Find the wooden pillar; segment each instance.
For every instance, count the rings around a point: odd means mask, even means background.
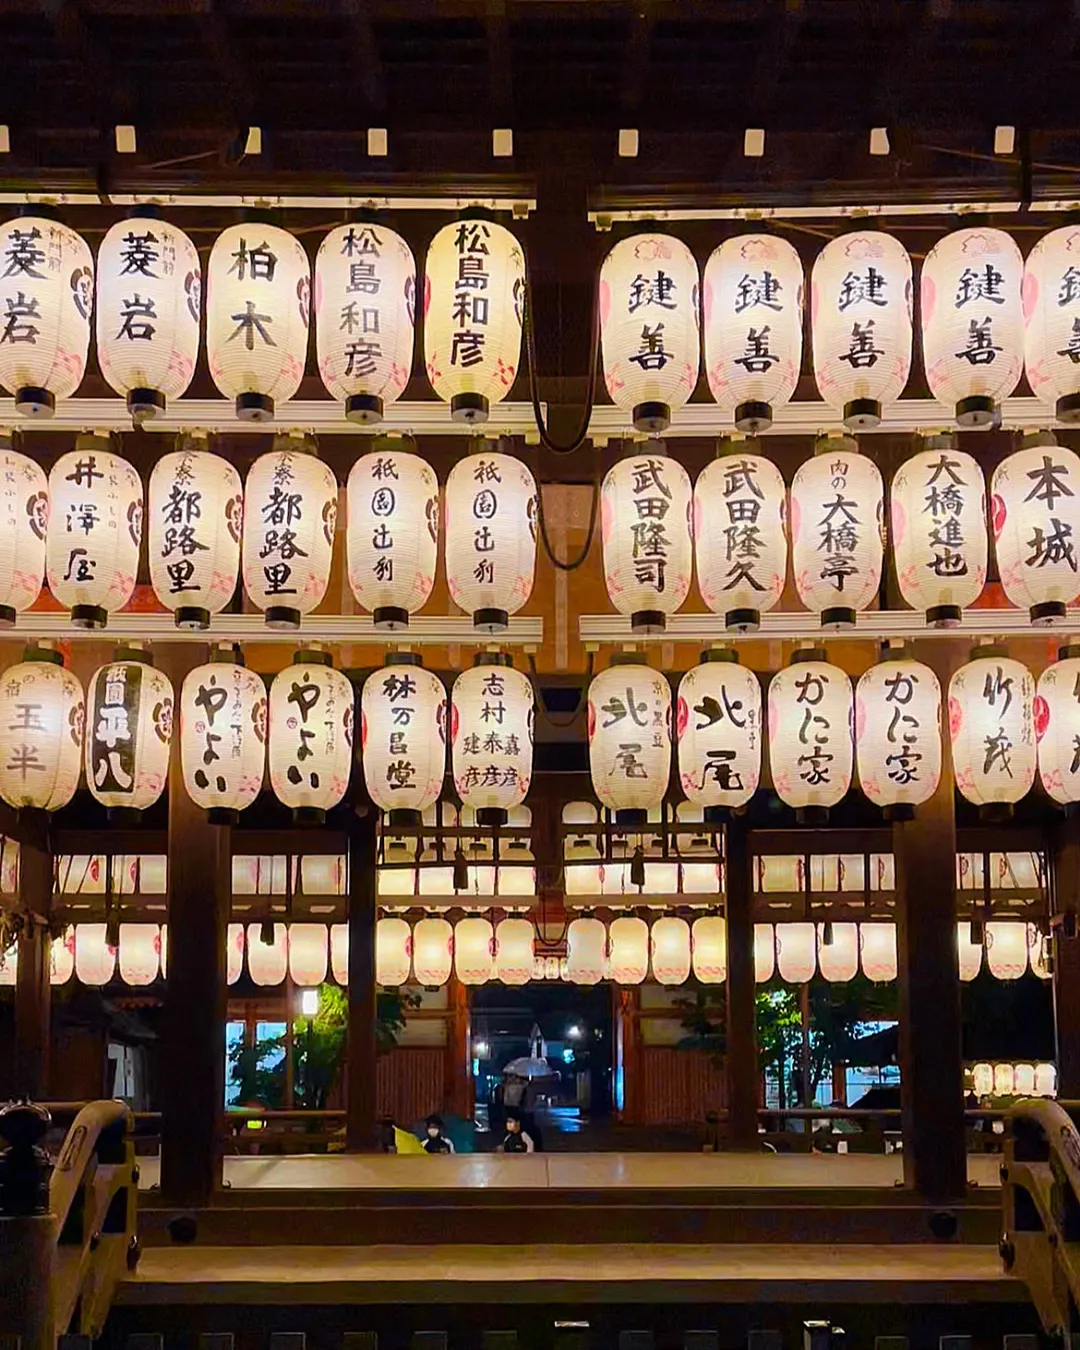
[[[727,1138],[732,1150],[757,1151],[760,1147],[758,1128],[759,1077],[756,1037],[756,986],[755,981],[752,873],[748,834],[744,822],[736,817],[725,828],[726,920],[727,924],[726,1055],[729,1112]]]
[[[49,1093],[50,1032],[51,1008],[49,916],[51,912],[54,869],[47,819],[36,821],[32,839],[21,844],[19,855],[19,902],[25,920],[18,942],[15,1000],[15,1043],[14,1088],[16,1095],[37,1099],[47,1098]]]
[[[376,841],[374,812],[369,810],[368,815],[353,818],[350,825],[348,871],[348,917],[349,939],[348,990],[348,1027],[346,1047],[346,1148],[353,1152],[372,1152],[378,1149],[376,1064],[377,1060],[377,995],[375,965],[376,901]]]
[[[1057,1093],[1062,1100],[1077,1100],[1080,1096],[1080,817],[1074,816],[1061,821],[1054,835],[1052,856],[1054,937],[1053,987],[1056,1043]]]
[[[448,985],[448,1005],[446,1051],[444,1066],[444,1108],[447,1113],[471,1120],[473,1109],[473,1091],[469,989],[453,974]]]
[[[621,987],[613,984],[616,1054],[615,1070],[617,1085],[621,1080],[621,1107],[617,1112],[618,1119],[625,1124],[641,1124],[643,1120],[642,1091],[642,1067],[640,1011],[640,990],[637,986]]]

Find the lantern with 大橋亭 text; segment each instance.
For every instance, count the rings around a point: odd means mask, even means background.
[[[275,675],[269,694],[268,756],[271,786],[278,799],[291,808],[297,822],[321,823],[327,811],[343,799],[348,786],[352,762],[353,689],[349,679],[331,667],[329,654],[320,650],[298,651],[294,663]]]

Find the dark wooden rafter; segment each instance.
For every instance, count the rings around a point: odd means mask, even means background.
[[[510,39],[506,0],[485,0],[485,11],[484,18],[488,53],[491,113],[494,124],[503,127],[513,127],[513,75]]]
[[[133,89],[119,72],[105,47],[91,32],[75,0],[39,0],[41,12],[49,20],[58,41],[69,54],[76,59],[95,94],[100,124],[104,127],[111,122],[135,123],[137,116],[137,100]]]
[[[338,0],[338,9],[345,22],[353,60],[364,100],[370,113],[383,114],[387,108],[386,76],[379,52],[368,0]]]
[[[255,118],[256,100],[253,86],[247,69],[239,54],[237,45],[232,41],[228,24],[219,0],[193,0],[198,34],[204,50],[217,75],[222,102],[228,107],[232,120],[240,127],[248,124]]]
[[[622,59],[622,77],[620,93],[620,110],[625,115],[636,114],[641,104],[643,94],[648,82],[650,46],[656,19],[655,7],[651,0],[633,0]]]

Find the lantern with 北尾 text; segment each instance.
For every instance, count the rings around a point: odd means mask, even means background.
[[[451,748],[455,788],[464,806],[474,808],[479,826],[499,826],[506,823],[509,811],[523,801],[531,784],[533,764],[534,691],[529,677],[513,669],[510,656],[500,653],[477,653],[473,667],[459,675],[453,687],[451,702]]]
[[[590,770],[594,792],[603,806],[614,813],[619,824],[643,824],[650,809],[660,805],[668,788],[671,758],[671,690],[665,676],[643,664],[641,658],[628,653],[613,656],[611,665],[591,682],[588,692],[587,723]]]
[[[167,782],[174,713],[173,689],[167,677],[151,665],[147,654],[131,646],[119,649],[115,661],[98,669],[88,687],[85,741],[85,766],[87,785],[93,797],[110,809],[110,817],[121,811],[139,812],[155,804]]]
[[[1076,753],[1080,744],[1080,644],[1060,648],[1058,661],[1048,666],[1039,678],[1033,712],[1037,746],[1038,770],[1043,788],[1054,801],[1067,808],[1080,801],[1080,756]]]
[[[850,680],[842,670],[828,663],[822,650],[802,647],[792,654],[791,664],[772,678],[768,692],[768,728],[770,764],[774,788],[783,802],[795,808],[802,823],[824,823],[829,808],[838,804],[850,787],[853,763],[852,727],[853,704]]]
[[[297,823],[322,823],[326,812],[341,801],[348,787],[352,761],[353,687],[348,679],[330,666],[330,654],[320,650],[298,651],[293,664],[276,674],[270,689],[268,751],[271,787],[280,801],[291,809]]]
[[[980,814],[995,821],[1009,817],[1013,805],[1033,787],[1037,758],[1034,719],[1035,683],[1026,666],[1008,657],[1006,648],[987,644],[972,649],[971,660],[953,674],[949,688],[948,711],[956,786],[962,795],[980,808]]]
[[[667,615],[677,612],[689,592],[692,567],[692,487],[685,469],[651,442],[646,453],[619,460],[604,476],[601,494],[601,534],[605,580],[609,597],[620,613],[630,616],[633,633],[664,632]]]
[[[374,804],[390,814],[390,824],[419,825],[422,812],[437,801],[444,781],[446,757],[446,691],[438,677],[423,668],[416,653],[392,652],[387,655],[387,665],[366,678],[361,697],[361,752],[366,786]]]
[[[741,807],[752,798],[760,781],[762,736],[761,693],[756,675],[738,662],[737,654],[732,649],[710,649],[701,654],[702,664],[687,672],[680,681],[676,704],[676,727],[680,783],[689,801],[704,807],[706,821],[716,823],[727,811]]]
[[[72,799],[79,782],[85,721],[85,705],[82,687],[75,675],[64,669],[60,653],[46,647],[29,647],[21,663],[6,670],[0,688],[0,797],[15,809],[59,810]]]
[[[266,756],[267,722],[267,694],[261,677],[235,662],[232,645],[224,645],[214,653],[212,661],[189,672],[184,681],[180,698],[180,749],[185,788],[192,800],[206,812],[211,824],[234,824],[240,813],[254,802],[262,788]]]
[[[941,689],[936,675],[928,666],[908,658],[902,647],[886,650],[880,663],[869,668],[860,678],[855,692],[855,736],[859,786],[870,801],[884,808],[887,820],[912,818],[915,807],[927,801],[937,789],[942,766],[941,721]]]

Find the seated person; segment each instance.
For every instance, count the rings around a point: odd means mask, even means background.
[[[535,1145],[532,1136],[524,1129],[521,1113],[513,1108],[509,1108],[506,1113],[506,1133],[497,1151],[505,1153],[531,1153],[535,1151]]]
[[[455,1150],[453,1143],[444,1132],[444,1123],[441,1117],[434,1113],[426,1118],[426,1137],[423,1142],[423,1148],[426,1153],[433,1154],[453,1154]]]

